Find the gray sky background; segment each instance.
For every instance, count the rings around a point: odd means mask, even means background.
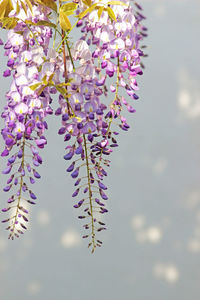
[[[140,100],[135,104],[137,113],[129,116],[129,122],[132,126],[130,132],[121,134],[119,149],[112,155],[112,163],[106,183],[109,187],[109,213],[105,218],[109,230],[101,234],[104,245],[92,256],[88,250],[86,243],[80,239],[82,223],[76,218],[77,213],[72,206],[72,181],[65,171],[67,164],[63,159],[64,143],[57,133],[59,126],[59,119],[51,118],[48,134],[48,146],[41,153],[44,159],[44,163],[40,170],[42,178],[34,187],[40,203],[31,210],[31,227],[20,240],[8,241],[4,225],[0,225],[0,299],[5,300],[47,300],[80,300],[106,299],[125,300],[199,300],[200,288],[200,142],[199,136],[200,120],[200,57],[200,41],[199,37],[200,21],[200,0],[141,0],[147,18],[146,24],[149,29],[148,47],[149,58],[145,60],[146,70],[144,75],[140,80]],[[7,195],[1,191],[7,177],[0,174],[0,208],[6,207]],[[9,89],[9,80],[1,79],[0,83],[1,95],[0,108],[2,111],[5,99],[3,95]],[[0,56],[0,67],[1,75],[6,61],[1,47]],[[0,157],[0,165],[5,167],[5,161]]]

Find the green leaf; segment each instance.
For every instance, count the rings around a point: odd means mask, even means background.
[[[25,1],[31,12],[32,13],[33,13],[32,4],[30,1],[31,0],[25,0]]]
[[[13,6],[11,0],[3,0],[0,4],[0,19],[6,17],[8,17],[9,13],[13,10]]]
[[[35,27],[36,23],[34,23],[30,20],[25,20],[24,22],[29,25],[34,25]]]
[[[67,31],[71,29],[71,27],[72,27],[70,22],[66,14],[60,9],[59,12],[59,22],[62,29],[62,30]]]
[[[57,87],[69,86],[72,85],[68,82],[66,83],[62,82],[64,83],[57,84]]]
[[[0,4],[0,19],[4,17],[6,10],[7,4],[7,0],[3,0]]]
[[[72,15],[76,9],[77,8],[77,4],[75,3],[68,3],[63,5],[60,7],[60,11],[61,9],[65,14],[67,16]]]
[[[15,28],[19,20],[18,18],[12,17],[6,17],[1,19],[2,23],[2,28],[11,29]]]
[[[39,95],[43,92],[46,87],[47,86],[41,86],[41,87],[37,92],[38,96]]]
[[[27,9],[26,4],[22,1],[20,1],[22,7],[26,15],[27,15]]]
[[[83,0],[82,2],[89,7],[91,6],[92,2],[91,0]]]
[[[3,8],[3,5],[0,5],[0,19],[4,18],[5,12],[5,8]],[[1,4],[2,4],[2,3],[1,2]]]
[[[14,8],[12,4],[12,1],[10,0],[8,0],[8,4],[7,5],[5,17],[8,17],[9,14]]]
[[[9,14],[14,8],[12,4],[12,1],[10,0],[7,1],[7,6],[5,14],[6,18]]]
[[[46,26],[54,28],[56,28],[56,25],[53,23],[46,21],[39,21],[33,25],[35,25],[39,26],[37,25],[42,26]]]
[[[57,85],[55,86],[58,92],[61,93],[65,98],[66,94],[66,89]]]
[[[94,4],[78,15],[79,19],[81,19],[89,13],[93,11],[96,7],[96,5],[97,7],[99,3],[96,3]]]
[[[19,14],[20,10],[19,2],[17,0],[16,9],[16,14]]]
[[[98,10],[98,18],[99,20],[103,12],[104,8],[102,5]]]
[[[49,82],[48,80],[49,84],[51,82],[52,84],[52,80],[55,74],[56,73],[52,73],[49,77]]]
[[[23,35],[24,33],[24,31],[15,31],[16,34]]]
[[[119,1],[110,1],[109,0],[108,5],[119,5],[128,6],[126,3]]]
[[[52,9],[56,12],[57,12],[57,6],[56,2],[53,1],[55,0],[36,0],[34,1],[40,4],[48,7]]]
[[[47,75],[44,75],[43,79],[42,77],[42,84],[44,84],[46,86],[48,83],[47,79]]]
[[[116,22],[117,20],[115,15],[113,11],[110,7],[107,7],[106,9],[108,13],[108,14],[112,20]]]
[[[42,69],[42,65],[43,64],[39,65],[38,70],[39,74],[40,73]]]
[[[40,86],[43,84],[41,83],[37,83],[28,87],[30,88],[30,89],[34,91]]]

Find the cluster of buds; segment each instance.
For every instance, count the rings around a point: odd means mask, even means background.
[[[6,167],[2,174],[11,174],[3,191],[8,192],[12,190],[12,194],[9,198],[7,207],[1,211],[5,212],[10,211],[10,216],[1,222],[8,222],[9,238],[19,237],[27,229],[28,216],[28,204],[35,204],[36,197],[30,187],[40,175],[36,169],[43,161],[38,152],[48,143],[44,135],[48,127],[46,120],[47,115],[53,114],[51,106],[52,94],[58,94],[58,106],[54,114],[61,119],[61,126],[57,134],[63,135],[66,145],[64,159],[71,161],[66,170],[74,180],[75,190],[71,196],[75,198],[81,196],[81,200],[75,201],[74,208],[82,208],[82,213],[77,218],[87,220],[83,227],[87,232],[82,236],[89,239],[88,247],[94,252],[97,246],[101,248],[102,242],[97,237],[97,232],[107,229],[101,219],[101,215],[108,212],[104,204],[108,199],[106,192],[107,188],[102,179],[107,175],[106,168],[110,166],[110,161],[108,157],[118,145],[116,137],[121,129],[126,131],[130,128],[123,114],[124,107],[131,113],[136,112],[132,103],[139,98],[137,94],[138,88],[136,77],[143,74],[141,59],[144,55],[141,42],[146,35],[147,28],[141,24],[145,17],[141,14],[142,7],[134,1],[134,7],[130,5],[129,1],[96,1],[87,0],[65,4],[51,0],[22,1],[14,0],[2,0],[0,4],[0,23],[2,28],[8,30],[8,39],[4,45],[1,39],[0,44],[4,46],[5,54],[8,58],[7,67],[3,74],[4,77],[12,76],[12,82],[9,90],[6,95],[7,102],[2,115],[5,125],[1,133],[6,145],[1,155],[8,158]],[[68,40],[73,27],[80,31],[80,38],[72,43]],[[74,16],[75,23],[71,25],[68,16]]]

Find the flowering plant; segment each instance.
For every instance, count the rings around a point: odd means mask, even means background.
[[[147,28],[141,24],[145,17],[141,14],[142,7],[134,1],[134,8],[128,0],[117,1],[101,0],[60,1],[48,0],[1,0],[0,5],[0,28],[8,30],[8,40],[4,43],[0,38],[0,44],[4,46],[5,54],[8,58],[7,67],[3,74],[4,77],[13,76],[10,88],[6,95],[7,102],[1,115],[4,120],[5,126],[1,132],[5,145],[0,156],[8,157],[3,174],[10,174],[4,192],[12,191],[7,207],[1,210],[5,212],[10,211],[10,216],[1,222],[8,223],[9,238],[19,237],[27,228],[29,204],[35,205],[37,198],[31,187],[40,176],[37,169],[42,162],[39,150],[44,148],[47,143],[45,133],[48,128],[46,117],[53,114],[51,103],[57,94],[58,102],[55,115],[60,117],[61,123],[58,134],[63,135],[66,145],[64,159],[71,161],[66,170],[74,180],[75,190],[71,197],[75,198],[82,194],[81,200],[76,201],[74,208],[82,208],[82,213],[77,218],[87,220],[83,227],[89,232],[82,237],[89,238],[89,246],[93,253],[97,246],[101,248],[102,242],[96,237],[97,233],[107,228],[98,216],[108,212],[104,204],[108,199],[106,194],[107,186],[102,182],[107,173],[106,169],[110,164],[109,156],[118,145],[116,138],[119,133],[117,128],[127,131],[129,126],[123,114],[124,108],[133,114],[136,109],[129,103],[138,99],[138,87],[136,79],[137,75],[142,75],[142,68],[141,57],[145,55],[142,50],[141,41],[146,35]],[[80,37],[72,43],[70,36],[75,26],[80,32]],[[123,90],[127,95],[127,100],[122,94]]]

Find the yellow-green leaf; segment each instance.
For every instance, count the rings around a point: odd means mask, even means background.
[[[92,1],[90,0],[83,0],[83,3],[88,6],[90,7],[92,3]]]
[[[39,95],[43,92],[46,87],[47,86],[40,86],[42,87],[38,90],[37,91],[37,95]]]
[[[45,85],[49,84],[48,83],[47,78],[47,76],[46,73],[42,79],[42,83]]]
[[[25,20],[24,22],[29,25],[31,25],[35,26],[37,24],[35,23],[34,23],[30,20]]]
[[[20,1],[20,2],[25,13],[27,16],[27,9],[26,4],[22,1]]]
[[[68,83],[70,82],[64,83],[65,82],[58,84],[57,87],[70,86],[72,84]]]
[[[113,11],[110,7],[107,7],[106,9],[108,13],[108,14],[113,21],[117,21],[116,17]]]
[[[56,28],[56,25],[53,23],[46,21],[39,21],[35,24],[33,25],[35,25],[39,26],[37,25],[42,26],[46,26],[54,28]]]
[[[4,17],[7,5],[7,0],[3,0],[0,4],[0,18],[3,18]]]
[[[126,3],[119,1],[110,1],[109,0],[108,5],[119,5],[128,6]]]
[[[60,11],[61,9],[65,14],[67,16],[72,15],[76,9],[77,8],[77,4],[75,3],[68,3],[63,5],[60,7]]]
[[[8,17],[9,13],[13,10],[13,6],[11,0],[3,0],[0,4],[0,18],[7,17]]]
[[[66,94],[66,89],[57,85],[55,86],[58,92],[61,93],[65,98]]]
[[[2,21],[2,27],[7,29],[11,29],[15,28],[17,24],[19,19],[14,17],[6,17],[1,19]]]
[[[53,1],[55,0],[36,0],[34,1],[40,4],[48,7],[52,9],[57,12],[57,6],[56,2]]]
[[[19,2],[17,0],[16,9],[16,14],[19,14],[20,10]]]
[[[34,84],[28,87],[30,88],[30,89],[34,91],[40,86],[41,86],[41,83],[37,83],[35,84]]]
[[[89,13],[93,11],[96,7],[97,5],[98,7],[98,3],[96,3],[94,4],[78,15],[79,19],[81,19]]]
[[[22,31],[15,31],[16,34],[23,35],[24,32]]]
[[[59,12],[59,21],[61,28],[65,31],[67,31],[71,29],[71,24],[66,14],[60,9]]]
[[[52,82],[53,76],[54,78],[55,73],[52,73],[49,77],[49,83]]]
[[[32,4],[30,1],[31,0],[25,0],[25,1],[29,8],[31,12],[32,13],[33,13]]]
[[[12,4],[12,1],[10,0],[7,1],[7,6],[5,14],[6,18],[9,14],[14,8]]]
[[[98,18],[99,20],[103,12],[104,8],[102,5],[98,10]]]
[[[38,72],[40,73],[42,69],[42,64],[38,66]]]

